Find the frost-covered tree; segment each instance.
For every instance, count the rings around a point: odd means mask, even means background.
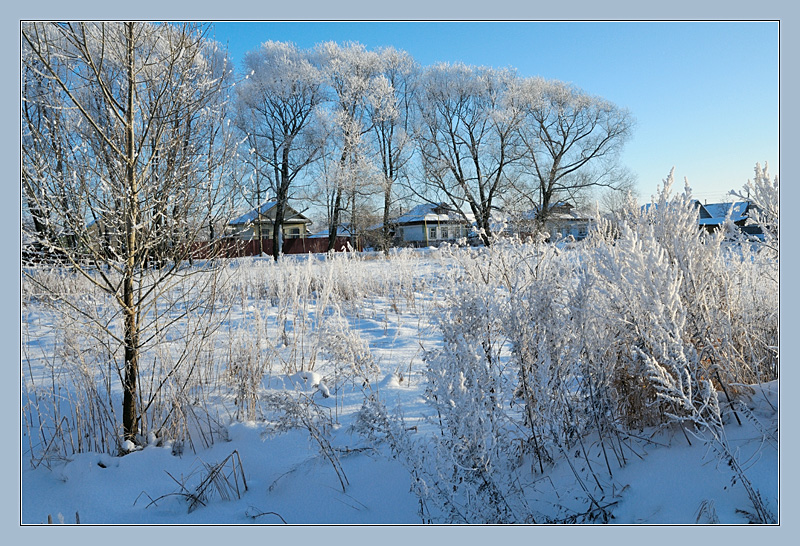
[[[380,58],[377,53],[367,50],[362,44],[350,43],[342,45],[332,42],[326,42],[318,45],[315,51],[331,101],[325,122],[327,129],[327,152],[331,157],[326,163],[327,169],[324,178],[327,184],[326,199],[329,239],[328,250],[333,250],[339,229],[342,224],[342,213],[350,209],[350,235],[358,236],[355,232],[358,223],[357,212],[360,203],[372,193],[375,169],[365,145],[365,136],[372,130],[371,106],[383,102],[375,93],[388,88],[384,85],[375,85],[381,70]]]
[[[511,70],[469,66],[462,64],[439,64],[426,69],[422,75],[417,104],[420,118],[416,135],[423,165],[425,182],[466,217],[465,206],[473,215],[484,244],[490,244],[491,218],[500,194],[507,189],[514,167],[521,159],[518,143],[518,126],[522,118],[520,110],[508,101],[507,93],[515,78]]]
[[[41,23],[22,24],[23,134],[23,190],[28,199],[28,208],[39,227],[26,235],[110,297],[120,316],[121,332],[111,322],[96,324],[122,350],[122,362],[117,364],[123,394],[122,419],[124,439],[135,441],[145,417],[138,387],[141,351],[153,334],[159,313],[177,313],[176,309],[159,307],[160,295],[181,272],[181,261],[189,257],[199,231],[210,225],[219,211],[218,191],[209,191],[209,165],[218,165],[217,146],[208,146],[214,126],[222,123],[219,96],[229,69],[227,58],[204,37],[204,29],[190,25],[135,23]],[[74,309],[91,321],[90,311]],[[210,175],[219,181],[225,173],[214,172]],[[59,116],[49,115],[55,107]]]
[[[238,180],[234,164],[237,152],[236,134],[233,125],[228,117],[232,106],[233,69],[232,64],[227,58],[227,52],[214,42],[208,42],[206,52],[211,61],[212,76],[221,79],[220,91],[211,97],[209,106],[210,110],[216,113],[216,117],[220,122],[203,124],[202,135],[198,148],[205,158],[205,179],[206,183],[204,205],[208,231],[208,241],[214,241],[220,233],[218,227],[221,219],[217,209],[229,196]]]
[[[558,198],[564,198],[586,188],[601,187],[617,188],[626,182],[627,176],[619,176],[617,160],[619,152],[631,133],[634,120],[629,112],[600,97],[592,96],[568,83],[536,77],[516,80],[512,91],[513,103],[522,111],[523,119],[517,126],[517,134],[524,151],[524,171],[529,185],[529,195],[535,198],[538,220],[543,224]]]
[[[69,211],[78,213],[63,184],[66,166],[73,155],[72,150],[81,149],[75,141],[80,136],[67,130],[67,126],[74,123],[74,113],[63,105],[64,97],[54,80],[46,76],[44,63],[23,51],[22,68],[21,135],[23,207],[30,219],[30,229],[34,240],[43,242],[38,245],[49,250],[65,234],[59,225],[51,221],[52,215],[51,207],[55,207],[65,214]],[[60,181],[61,192],[52,199],[45,199],[43,189],[37,181],[49,177]],[[70,68],[55,58],[51,64],[51,69],[63,74]],[[85,169],[79,172],[82,178]]]
[[[248,77],[237,86],[237,124],[246,134],[249,153],[256,160],[254,176],[259,180],[266,178],[276,200],[273,230],[273,256],[276,261],[282,252],[282,225],[293,185],[306,167],[318,158],[320,144],[314,133],[314,118],[316,109],[325,98],[321,73],[309,57],[309,53],[290,43],[268,41],[245,56],[244,64]],[[254,206],[261,204],[259,190]]]
[[[412,155],[414,144],[411,133],[413,99],[416,91],[419,67],[408,53],[391,48],[379,50],[381,73],[375,82],[375,90],[370,107],[370,115],[373,128],[373,145],[378,149],[377,157],[382,175],[383,196],[381,245],[386,252],[390,243],[390,215],[394,200],[394,192],[395,182],[406,174],[407,167]]]

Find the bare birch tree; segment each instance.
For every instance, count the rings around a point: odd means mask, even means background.
[[[199,230],[211,224],[218,210],[208,184],[209,168],[217,163],[213,147],[208,147],[209,128],[222,122],[217,97],[225,85],[226,57],[211,53],[203,29],[190,25],[135,23],[43,23],[22,24],[23,125],[22,130],[22,182],[29,210],[39,227],[27,235],[109,296],[121,315],[121,332],[111,324],[97,324],[121,349],[123,361],[117,364],[123,395],[122,420],[123,438],[135,442],[147,415],[138,391],[141,352],[157,330],[159,313],[185,314],[191,311],[159,308],[159,299],[170,282],[183,275],[181,261],[189,257]],[[149,267],[155,261],[161,261],[159,269]],[[167,247],[171,261],[164,261]]]

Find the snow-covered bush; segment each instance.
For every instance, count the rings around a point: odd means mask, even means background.
[[[687,310],[679,294],[684,278],[680,270],[670,266],[668,254],[653,238],[640,239],[637,233],[626,226],[616,244],[598,255],[597,270],[605,282],[602,289],[606,296],[604,314],[609,322],[617,331],[616,340],[624,349],[617,353],[618,360],[606,362],[611,371],[613,387],[617,390],[617,414],[624,418],[627,426],[655,425],[660,419],[662,410],[655,404],[656,394],[646,368],[641,361],[641,354],[650,355],[669,368],[671,373],[683,380],[686,366],[692,366],[687,381],[695,383],[699,371],[697,353],[686,334]]]
[[[575,297],[575,274],[577,263],[572,259],[576,256],[563,254],[553,245],[540,244],[535,246],[510,244],[507,248],[508,263],[514,270],[506,274],[509,301],[503,323],[504,330],[509,339],[516,378],[515,394],[524,409],[524,424],[529,433],[524,442],[525,448],[533,453],[540,469],[552,460],[553,452],[560,446],[569,446],[581,427],[576,389],[578,354],[571,308]]]
[[[368,345],[357,332],[350,328],[348,321],[338,312],[326,318],[319,329],[319,337],[322,353],[334,364],[335,384],[343,383],[349,381],[360,384],[364,388],[368,388],[376,379],[380,372],[380,368],[375,361]]]
[[[227,345],[228,354],[225,359],[225,373],[226,382],[233,394],[236,407],[235,418],[251,420],[261,417],[259,403],[263,378],[268,371],[274,356],[264,337],[267,332],[261,310],[253,308],[251,312],[245,314],[246,325],[230,335]]]
[[[660,414],[664,409],[653,403],[655,394],[639,357],[642,352],[662,363],[672,362],[674,377],[682,376],[678,369],[690,365],[692,382],[710,380],[729,402],[736,394],[737,386],[775,379],[776,363],[767,349],[777,342],[777,286],[761,276],[758,260],[754,260],[749,245],[732,250],[723,231],[708,233],[698,228],[698,214],[688,186],[682,194],[671,195],[672,176],[671,172],[658,195],[645,210],[631,210],[614,241],[597,237],[587,245],[579,282],[593,284],[593,324],[606,324],[607,337],[618,350],[607,361],[617,393],[619,415],[624,416],[629,426],[652,424],[661,420]]]
[[[771,179],[767,162],[763,168],[758,162],[754,169],[754,178],[746,183],[740,191],[732,191],[731,195],[751,203],[751,210],[750,215],[754,222],[762,228],[766,245],[772,249],[775,255],[778,253],[779,241],[780,213],[780,190],[779,179],[777,175]]]
[[[738,247],[728,242],[729,230],[710,233],[699,229],[697,208],[687,184],[685,191],[673,196],[671,172],[651,204],[643,209],[630,207],[614,227],[602,223],[585,242],[562,251],[555,245],[504,240],[489,248],[452,251],[452,269],[440,322],[443,346],[427,355],[428,402],[435,410],[440,432],[421,450],[437,473],[426,477],[428,506],[439,505],[447,521],[523,521],[535,519],[518,484],[523,461],[542,474],[577,448],[597,488],[614,473],[614,463],[625,465],[624,440],[635,429],[672,423],[690,424],[693,431],[710,430],[718,437],[723,415],[752,384],[777,378],[777,355],[770,350],[777,345],[777,283],[762,274],[762,257],[748,246]],[[583,439],[593,433],[603,455],[602,467],[592,466]],[[606,515],[587,488],[595,509]],[[577,482],[585,483],[578,470],[572,467]],[[714,442],[723,454],[727,451],[724,443]]]
[[[448,486],[439,488],[439,494],[429,501],[439,503],[441,509],[447,513],[447,521],[508,523],[521,521],[507,497],[509,493],[506,481],[511,479],[509,453],[512,449],[509,421],[504,409],[509,403],[511,390],[503,373],[505,364],[502,354],[504,340],[498,319],[501,315],[495,307],[494,288],[490,283],[456,284],[452,306],[443,313],[440,322],[443,338],[443,348],[426,356],[428,367],[427,376],[428,386],[426,395],[437,413],[437,419],[441,424],[441,433],[434,436],[426,466],[435,474],[426,481]]]

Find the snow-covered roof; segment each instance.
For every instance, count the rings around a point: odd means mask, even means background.
[[[464,218],[458,212],[444,204],[437,205],[427,203],[416,206],[406,213],[397,218],[394,222],[399,225],[421,223],[436,223],[463,222]],[[474,221],[473,215],[467,212],[466,217],[470,222]]]
[[[706,204],[701,206],[709,213],[710,218],[701,218],[699,221],[700,225],[712,225],[722,223],[730,212],[731,219],[734,223],[748,219],[747,212],[749,202],[737,202],[735,203],[724,203]]]
[[[229,222],[230,225],[242,225],[251,223],[260,216],[265,214],[276,205],[277,201],[267,201],[257,207]]]
[[[574,206],[567,202],[560,201],[550,206],[550,212],[547,217],[552,220],[586,220],[574,211],[573,212]],[[523,220],[534,220],[538,213],[539,209],[538,205],[533,208],[521,214]]]
[[[229,222],[229,225],[246,225],[256,221],[258,217],[266,216],[268,212],[276,206],[277,201],[267,201],[255,208]],[[310,220],[287,205],[285,213],[286,213],[285,221],[291,220],[296,222],[297,220],[311,224]]]
[[[745,221],[748,217],[747,212],[750,205],[747,201],[731,203],[720,203],[704,204],[694,198],[690,203],[698,208],[699,216],[698,225],[718,225],[723,223],[730,209],[731,213],[731,221],[736,222]],[[657,209],[658,203],[647,203],[641,207],[643,212],[647,212],[652,208]]]

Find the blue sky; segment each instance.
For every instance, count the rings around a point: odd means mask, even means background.
[[[778,174],[779,96],[779,26],[777,22],[736,22],[336,22],[215,23],[212,37],[228,46],[238,66],[245,53],[267,40],[290,41],[307,48],[323,41],[357,41],[370,48],[390,45],[408,51],[422,66],[442,61],[515,68],[521,76],[540,76],[567,81],[630,110],[637,122],[634,132],[622,155],[622,162],[636,174],[642,200],[648,200],[674,165],[678,190],[686,176],[695,196],[710,202],[722,200],[729,189],[739,189],[752,175],[755,162],[769,162],[771,174]]]

